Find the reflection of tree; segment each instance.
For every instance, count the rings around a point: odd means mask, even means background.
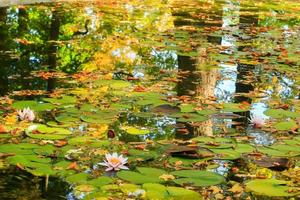
[[[208,55],[207,48],[203,47],[198,47],[197,51],[198,55],[197,59],[188,56],[184,56],[178,55],[178,67],[179,71],[189,71],[190,73],[182,81],[178,83],[177,88],[177,92],[179,96],[184,95],[189,95],[194,94],[193,96],[201,102],[210,98],[214,96],[214,93],[218,75],[218,69],[208,69],[209,66],[212,60]],[[185,20],[175,21],[174,23],[176,27],[181,26],[193,25],[195,24],[199,26],[210,27],[221,27],[222,25],[221,21],[222,17],[222,10],[213,6],[210,8],[214,11],[210,14],[210,10],[205,10],[207,13],[206,17],[211,19],[215,23],[211,24],[203,19],[191,24],[190,20]],[[192,137],[195,135],[213,135],[213,123],[211,119],[207,120],[207,121],[197,124],[197,127],[192,127],[188,124],[185,124],[186,128],[192,133],[188,136]],[[197,39],[202,38],[205,43],[221,44],[221,37],[211,36],[208,37],[200,35]],[[192,17],[187,13],[182,13],[174,13],[175,16],[186,17]]]
[[[53,71],[56,69],[57,63],[57,45],[55,41],[57,41],[59,37],[60,21],[59,11],[55,10],[52,13],[51,23],[50,28],[50,34],[49,41],[50,39],[48,54],[49,71]],[[52,91],[54,88],[55,81],[53,78],[49,78],[47,82],[47,89],[48,91]]]
[[[7,66],[9,61],[8,59],[7,61],[7,56],[5,52],[6,50],[6,44],[8,33],[7,25],[6,24],[7,8],[0,8],[0,50],[0,64],[2,65],[0,68],[0,95],[2,95],[6,93],[7,91],[6,85],[8,85],[8,78],[6,75],[6,70],[7,70],[5,66]]]
[[[254,71],[255,66],[250,64],[244,64],[239,62],[237,68],[237,78],[235,86],[236,86],[236,93],[248,93],[254,90],[254,88],[252,84],[254,80],[251,80],[255,77],[253,77]],[[240,29],[244,29],[246,27],[250,27],[258,24],[258,15],[256,14],[247,15],[243,14],[245,12],[242,12],[240,16]],[[247,124],[250,117],[250,111],[245,111],[247,112],[242,112],[236,113],[242,116],[244,116],[244,118],[239,118],[234,121],[241,122]],[[235,97],[235,102],[237,103],[246,102],[250,104],[251,104],[252,100],[251,98],[243,96],[243,94]],[[249,47],[240,46],[238,49],[239,51],[243,51],[244,49]],[[252,13],[258,13],[258,11],[254,12]],[[243,11],[243,9],[240,10]]]

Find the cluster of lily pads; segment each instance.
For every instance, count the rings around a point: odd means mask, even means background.
[[[128,198],[137,199],[221,199],[227,196],[234,196],[238,198],[246,198],[252,194],[275,197],[299,197],[300,150],[299,123],[300,113],[299,101],[292,106],[284,106],[282,102],[271,104],[264,114],[269,117],[268,121],[254,115],[250,120],[251,128],[274,135],[276,141],[270,145],[256,145],[245,131],[238,131],[223,124],[216,126],[212,135],[197,135],[196,131],[190,131],[187,127],[197,128],[205,126],[204,121],[215,119],[227,119],[231,122],[242,117],[242,113],[250,112],[251,106],[249,102],[226,102],[218,101],[207,102],[187,96],[177,96],[175,91],[176,83],[185,79],[178,73],[161,71],[156,81],[136,80],[132,77],[125,80],[115,80],[111,78],[97,77],[92,80],[85,79],[77,84],[83,87],[72,87],[61,92],[55,91],[47,96],[32,96],[25,100],[1,99],[0,145],[0,168],[4,171],[7,167],[12,166],[30,173],[35,176],[46,177],[52,176],[61,178],[70,184],[76,197],[86,199]],[[203,44],[200,35],[207,37],[222,37],[226,32],[213,27],[207,29],[191,26],[183,26],[171,33],[166,32],[159,34],[150,32],[146,38],[144,33],[133,33],[133,35],[144,40],[143,46],[149,46],[176,52],[178,56],[186,56],[194,59],[198,56]],[[230,63],[238,59],[240,64],[259,64],[250,56],[242,51],[232,55],[223,54],[212,44],[207,43],[208,59]],[[276,67],[277,71],[293,73],[295,69],[289,66],[290,62],[299,64],[294,48],[290,48],[285,62],[277,66],[277,59],[282,56],[272,50],[272,56],[266,56],[262,53],[260,59],[270,61],[269,71]],[[201,22],[202,16],[194,16],[198,19],[186,19],[178,9],[194,15],[195,3],[190,2],[183,6],[174,6],[173,13],[178,14],[178,19],[192,24]],[[168,125],[172,132],[164,139],[154,140],[161,127],[151,124],[152,119],[168,119],[174,123]],[[249,29],[244,32],[237,32],[238,39],[245,40],[240,46],[251,46],[247,32],[254,38],[258,31]],[[182,140],[173,137],[176,130],[182,135],[194,134],[192,139]],[[276,29],[275,40],[281,40],[282,34]],[[144,119],[143,123],[137,123],[130,117]],[[130,138],[129,142],[122,141],[124,136]],[[214,22],[209,17],[207,22]],[[150,35],[155,35],[154,40]],[[299,76],[295,80],[299,82]]]
[[[139,106],[139,115],[152,116],[167,116],[174,119],[179,123],[188,123],[196,125],[218,114],[244,112],[250,109],[248,104],[225,103],[213,105],[214,109],[204,110],[198,110],[196,104],[181,103],[177,108],[176,104],[181,102],[175,98],[171,101],[159,93],[153,92],[134,92],[135,85],[126,81],[112,80],[104,82],[109,82],[110,92],[104,95],[104,101],[108,101],[107,96],[111,99],[118,99],[118,102],[111,102],[106,106],[83,102],[78,95],[65,95],[53,98],[44,98],[40,100],[15,100],[2,118],[3,130],[0,135],[2,143],[0,147],[1,158],[5,158],[5,162],[38,176],[59,176],[74,186],[75,195],[80,196],[83,192],[86,199],[97,197],[126,196],[136,198],[159,199],[201,199],[204,194],[199,193],[201,189],[225,183],[229,172],[221,175],[216,173],[220,161],[224,161],[231,166],[236,161],[242,160],[269,168],[289,168],[285,163],[274,164],[270,157],[297,158],[300,154],[299,148],[300,138],[296,137],[281,140],[269,146],[257,146],[250,142],[248,137],[243,137],[234,135],[225,137],[205,136],[199,136],[187,141],[176,140],[176,139],[125,143],[116,139],[120,132],[110,138],[108,133],[122,113],[131,112],[135,113],[132,106]],[[294,196],[300,194],[297,190],[299,183],[292,184],[275,178],[267,179],[260,179],[267,174],[258,174],[257,178],[245,183],[245,188],[258,194],[272,196]],[[155,134],[154,129],[126,124],[119,127],[124,133],[139,136]],[[277,109],[270,109],[264,113],[274,118],[288,117],[292,119],[299,117],[296,112]],[[278,122],[274,127],[279,131],[291,130],[291,126]],[[22,117],[27,114],[36,116],[34,118]],[[127,96],[123,94],[124,90],[130,91]],[[244,176],[248,172],[240,172]],[[124,155],[120,155],[112,152],[117,152]],[[261,163],[256,161],[263,159]],[[268,187],[260,187],[264,184]],[[132,105],[129,110],[128,104]],[[106,170],[102,165],[107,166]]]

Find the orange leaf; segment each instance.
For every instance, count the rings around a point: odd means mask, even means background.
[[[7,133],[8,132],[4,126],[0,124],[0,133]]]
[[[60,147],[64,146],[68,144],[67,140],[58,140],[55,142],[55,146]]]
[[[77,170],[78,168],[77,162],[73,162],[66,168],[69,169]]]

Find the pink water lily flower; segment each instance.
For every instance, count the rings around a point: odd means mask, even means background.
[[[104,162],[99,163],[99,165],[105,166],[107,167],[105,171],[118,171],[122,169],[127,169],[129,168],[124,165],[127,163],[127,159],[129,159],[122,156],[124,155],[118,155],[117,153],[114,153],[110,154],[106,154],[105,156],[106,160],[105,158]]]
[[[23,121],[24,120],[30,121],[30,122],[34,121],[35,117],[34,111],[32,110],[28,107],[26,108],[25,108],[22,110],[18,110],[17,112],[19,119]]]
[[[261,128],[265,123],[265,119],[262,117],[256,115],[253,115],[252,117],[251,115],[250,122],[255,128]]]

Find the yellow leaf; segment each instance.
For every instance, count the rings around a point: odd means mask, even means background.
[[[16,115],[14,112],[13,114],[6,116],[4,119],[6,125],[15,125],[18,120]]]
[[[159,178],[164,180],[165,181],[172,180],[176,178],[172,175],[170,174],[164,174],[159,177]]]
[[[234,185],[233,184],[232,188],[231,188],[228,190],[234,193],[242,193],[244,190],[244,188],[238,183]]]

